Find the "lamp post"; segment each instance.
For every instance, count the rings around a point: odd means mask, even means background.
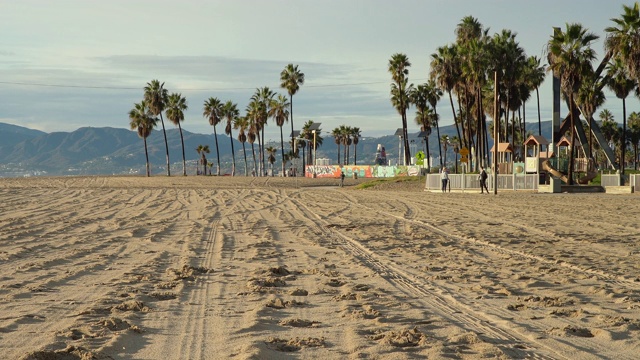
[[[312,157],[313,157],[312,161],[314,174],[316,173],[315,167],[317,166],[316,149],[317,148],[316,143],[316,135],[321,131],[320,127],[321,123],[317,123],[313,122],[309,125],[309,129],[313,134],[313,150]]]

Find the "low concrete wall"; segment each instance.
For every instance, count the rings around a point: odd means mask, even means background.
[[[605,189],[606,193],[615,194],[629,194],[634,193],[634,187],[632,186],[607,186]]]

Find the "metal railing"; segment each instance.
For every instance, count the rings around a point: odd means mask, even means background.
[[[530,174],[522,175],[506,174],[497,176],[497,182],[498,190],[506,190],[517,191],[519,190],[530,191],[538,190],[539,174]],[[459,191],[467,191],[471,192],[480,190],[480,183],[478,179],[478,174],[449,174],[449,180],[448,189]],[[442,184],[440,174],[430,174],[426,175],[425,190],[441,190]],[[494,188],[494,176],[490,174],[487,180],[487,186],[491,192]]]

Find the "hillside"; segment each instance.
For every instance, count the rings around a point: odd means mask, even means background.
[[[143,142],[136,133],[127,129],[106,127],[100,128],[86,127],[70,132],[57,132],[49,133],[9,124],[0,123],[0,177],[39,175],[82,175],[139,174],[144,172],[145,163]],[[358,164],[372,164],[375,159],[377,145],[381,143],[386,149],[387,157],[393,165],[397,162],[399,140],[397,136],[390,135],[376,138],[368,137],[362,138],[357,147],[357,156]],[[188,165],[188,173],[194,175],[199,156],[195,150],[199,145],[209,145],[210,153],[206,155],[209,162],[216,162],[215,140],[212,134],[200,134],[183,131],[185,146],[185,155]],[[163,134],[157,130],[147,139],[150,162],[153,174],[165,173],[166,154]],[[168,129],[167,136],[172,173],[182,173],[182,152],[179,131],[175,129]],[[218,134],[218,140],[222,173],[229,173],[231,166],[231,148],[228,136]],[[338,147],[332,137],[325,135],[323,144],[317,151],[317,158],[329,158],[333,164],[338,162]],[[244,160],[241,143],[234,139],[236,154],[237,174],[244,174]],[[422,139],[415,137],[416,132],[411,132],[410,138],[412,149],[424,150],[425,145]],[[437,139],[434,131],[429,140],[429,147],[433,159],[437,157]],[[440,135],[456,136],[456,131],[454,125],[440,128]],[[246,147],[249,169],[253,163],[250,144],[246,143]],[[280,152],[278,152],[277,161],[273,168],[280,169]],[[279,142],[270,142],[269,145],[279,148]],[[340,147],[340,157],[344,156],[344,148]],[[531,128],[537,128],[537,124],[530,124]],[[545,123],[544,129],[551,127]]]

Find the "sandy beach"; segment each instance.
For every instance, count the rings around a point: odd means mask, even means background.
[[[640,237],[638,221],[639,195],[502,193],[495,195],[423,192],[423,183],[391,184],[359,191],[354,185],[365,180],[347,179],[343,188],[333,179],[252,178],[246,177],[89,177],[0,179],[0,352],[5,359],[481,359],[637,359],[640,352]]]

